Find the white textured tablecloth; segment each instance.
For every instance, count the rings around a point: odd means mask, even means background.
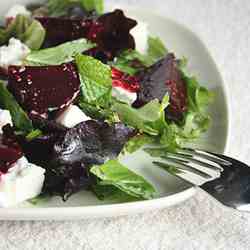
[[[191,249],[203,250],[208,249],[213,250],[217,249],[234,250],[250,249],[250,214],[245,214],[226,209],[215,202],[204,193],[199,192],[195,197],[176,207],[141,215],[111,219],[85,220],[76,222],[0,222],[0,250],[14,249],[35,250],[43,249],[88,250],[139,250],[178,249],[182,250]],[[210,50],[217,63],[226,83],[229,87],[232,98],[232,112],[233,116],[232,129],[232,135],[230,149],[230,154],[250,163],[250,120],[249,116],[250,110],[250,93],[247,93],[250,89],[250,0],[166,0],[128,0],[126,1],[112,1],[118,3],[133,3],[156,10],[180,22],[185,24],[200,36]]]

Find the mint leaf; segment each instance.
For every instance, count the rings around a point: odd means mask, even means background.
[[[121,164],[116,160],[111,160],[100,166],[93,166],[89,171],[97,177],[99,181],[97,186],[108,186],[108,187],[112,186],[129,195],[130,196],[142,199],[149,199],[153,198],[156,191],[153,186],[142,177],[138,175]]]
[[[7,89],[1,81],[0,84],[0,107],[3,109],[9,110],[11,114],[11,115],[14,125],[19,132],[26,134],[30,133],[33,129],[32,123],[28,116],[17,102],[13,96]]]
[[[111,70],[109,66],[104,64],[98,60],[97,60],[92,57],[84,55],[76,55],[76,62],[78,69],[80,77],[81,83],[81,87],[83,98],[86,102],[91,104],[95,104],[102,107],[106,105],[110,102],[111,98],[112,83]]]
[[[1,45],[6,43],[12,37],[14,37],[20,40],[24,43],[32,50],[37,50],[41,47],[43,43],[45,38],[46,32],[42,25],[36,20],[34,20],[24,15],[17,15],[17,16],[6,28],[1,30],[0,33],[0,43]]]
[[[46,49],[31,52],[26,58],[25,63],[28,65],[58,65],[69,62],[74,60],[74,56],[85,51],[94,47],[95,46],[93,43],[89,42],[85,39],[80,39],[73,41],[64,43],[58,46]]]

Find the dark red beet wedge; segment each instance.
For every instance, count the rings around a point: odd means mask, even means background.
[[[22,152],[14,148],[10,148],[4,145],[0,145],[0,176],[3,174],[7,173],[9,169],[16,161],[22,157]]]
[[[130,92],[131,92],[135,93],[139,91],[140,87],[138,80],[136,77],[128,75],[121,71],[115,68],[112,68],[112,86],[115,87],[120,87]]]
[[[99,48],[105,51],[109,51],[114,57],[121,51],[128,49],[135,49],[135,42],[133,37],[130,33],[130,30],[134,28],[137,24],[136,21],[125,16],[122,10],[118,9],[112,12],[107,13],[99,17],[97,20],[103,27],[102,31],[97,34],[96,38],[92,37],[91,41],[96,42]]]
[[[92,25],[92,21],[90,20],[82,20],[66,19],[62,18],[46,17],[37,17],[36,19],[42,24],[46,31],[46,47],[50,47],[53,46],[69,41],[75,40],[81,38],[87,38],[91,27]]]
[[[15,162],[23,156],[22,150],[17,141],[16,138],[12,137],[12,130],[10,126],[11,125],[6,125],[3,129],[3,135],[1,135],[0,140],[0,176],[3,174],[7,173],[9,169]],[[11,133],[9,133],[10,129],[11,131]]]
[[[70,63],[57,66],[24,67],[16,66],[9,66],[9,84],[8,86],[10,90],[16,98],[20,105],[32,116],[39,116],[47,118],[49,111],[56,111],[61,110],[71,104],[75,99],[77,97],[80,90],[80,83],[78,74],[75,65]]]
[[[75,40],[81,38],[85,38],[97,44],[98,51],[103,53],[109,57],[108,59],[111,59],[116,56],[118,52],[127,49],[135,49],[135,42],[133,36],[129,33],[131,29],[135,27],[137,23],[135,20],[126,17],[121,10],[114,10],[116,11],[105,14],[101,16],[97,19],[74,19],[66,18],[40,17],[35,18],[42,24],[46,31],[46,41],[44,46],[47,47],[53,46],[69,41]]]
[[[166,110],[167,117],[172,120],[176,121],[181,120],[183,114],[187,109],[187,92],[185,83],[182,78],[182,75],[178,67],[178,63],[173,54],[168,54],[165,58],[161,60],[145,70],[137,74],[139,80],[140,88],[136,102],[132,105],[135,107],[140,107],[153,100],[153,99],[157,99],[162,100],[166,93],[169,93],[170,97],[170,104]]]

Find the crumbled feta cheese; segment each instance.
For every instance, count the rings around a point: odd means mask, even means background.
[[[0,207],[8,207],[16,205],[22,202],[35,197],[41,193],[45,177],[45,169],[42,168],[33,164],[29,163],[25,157],[22,157],[15,163],[13,165],[6,174],[2,174],[0,177]]]
[[[136,50],[143,54],[145,54],[147,52],[148,44],[148,33],[149,35],[148,27],[147,23],[140,21],[138,21],[138,23],[136,27],[131,30],[131,34],[132,34],[135,40],[136,46]]]
[[[122,102],[128,103],[130,105],[134,103],[136,101],[137,97],[137,93],[128,91],[129,90],[124,89],[120,87],[113,87],[112,90],[112,96],[116,98],[118,100]]]
[[[13,125],[12,122],[12,120],[10,112],[8,110],[4,110],[0,109],[0,133],[2,133],[2,128],[6,125],[8,124]]]
[[[92,119],[90,117],[86,116],[84,112],[78,107],[75,105],[71,105],[55,120],[62,125],[67,126],[65,127],[71,128],[82,122]]]
[[[14,18],[19,14],[25,15],[27,16],[31,16],[31,12],[28,10],[27,9],[25,6],[18,4],[15,5],[10,8],[5,16],[6,19]]]
[[[24,44],[19,40],[14,38],[11,38],[9,41],[9,45],[0,47],[0,67],[1,67],[7,70],[10,65],[22,65],[22,62],[25,57],[30,53],[30,49]]]

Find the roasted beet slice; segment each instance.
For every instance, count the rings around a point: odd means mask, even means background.
[[[72,103],[78,95],[80,88],[80,83],[78,74],[76,68],[73,64],[68,63],[58,66],[23,67],[17,66],[13,66],[9,67],[9,83],[8,87],[22,107],[32,116],[36,116],[36,115],[47,118],[49,111],[55,111],[63,109]]]
[[[31,142],[23,140],[21,144],[24,152],[30,162],[38,164],[46,169],[46,175],[44,192],[57,195],[61,195],[66,200],[71,194],[82,188],[88,188],[93,181],[94,181],[90,175],[88,169],[94,164],[102,164],[107,160],[115,158],[121,151],[128,139],[135,134],[134,130],[125,126],[125,125],[118,123],[112,125],[102,122],[92,120],[81,123],[73,128],[70,129],[66,128],[58,127],[51,121],[48,125],[48,127],[45,126],[46,122],[41,119],[36,121],[39,128],[43,131],[43,135],[31,141]]]
[[[108,13],[101,16],[97,19],[97,22],[102,23],[103,29],[94,36],[90,37],[90,40],[96,42],[101,50],[108,51],[113,55],[113,57],[117,55],[117,53],[123,50],[128,49],[135,49],[135,42],[133,37],[130,33],[130,30],[134,28],[137,24],[136,21],[125,16],[122,10],[118,9],[112,12]]]
[[[79,20],[75,20],[67,18],[42,17],[37,17],[36,19],[42,24],[46,31],[45,46],[45,47],[49,47],[53,46],[69,41],[75,40],[81,38],[87,38],[91,27],[93,24],[92,20],[85,20],[81,19]]]
[[[135,42],[133,36],[129,33],[132,28],[136,26],[137,22],[133,19],[127,18],[121,10],[115,10],[115,11],[103,15],[98,18],[86,19],[55,18],[51,17],[38,17],[36,18],[43,26],[46,30],[46,40],[44,47],[54,46],[63,43],[63,42],[75,40],[81,38],[85,38],[97,44],[98,52],[102,52],[109,57],[108,59],[112,58],[116,56],[118,52],[127,49],[135,49]]]
[[[173,54],[168,54],[165,58],[156,63],[147,69],[137,74],[139,80],[140,88],[136,102],[132,105],[135,107],[140,107],[153,100],[153,99],[157,99],[162,100],[166,93],[168,92],[170,96],[170,104],[166,111],[167,115],[169,119],[178,120],[182,119],[182,115],[187,109],[187,92],[185,83],[182,78],[182,74],[178,68],[178,63]]]
[[[4,134],[1,135],[0,140],[0,176],[3,174],[7,173],[10,167],[19,159],[23,156],[23,154],[21,148],[18,143],[15,136],[14,138],[13,135],[12,130],[11,128],[11,133],[8,132],[10,127],[10,125],[8,123],[3,129]]]
[[[11,148],[7,146],[0,144],[0,176],[3,174],[7,173],[9,168],[10,168],[12,164],[14,164],[17,160],[21,158],[23,154],[21,154],[23,153],[15,148]]]

